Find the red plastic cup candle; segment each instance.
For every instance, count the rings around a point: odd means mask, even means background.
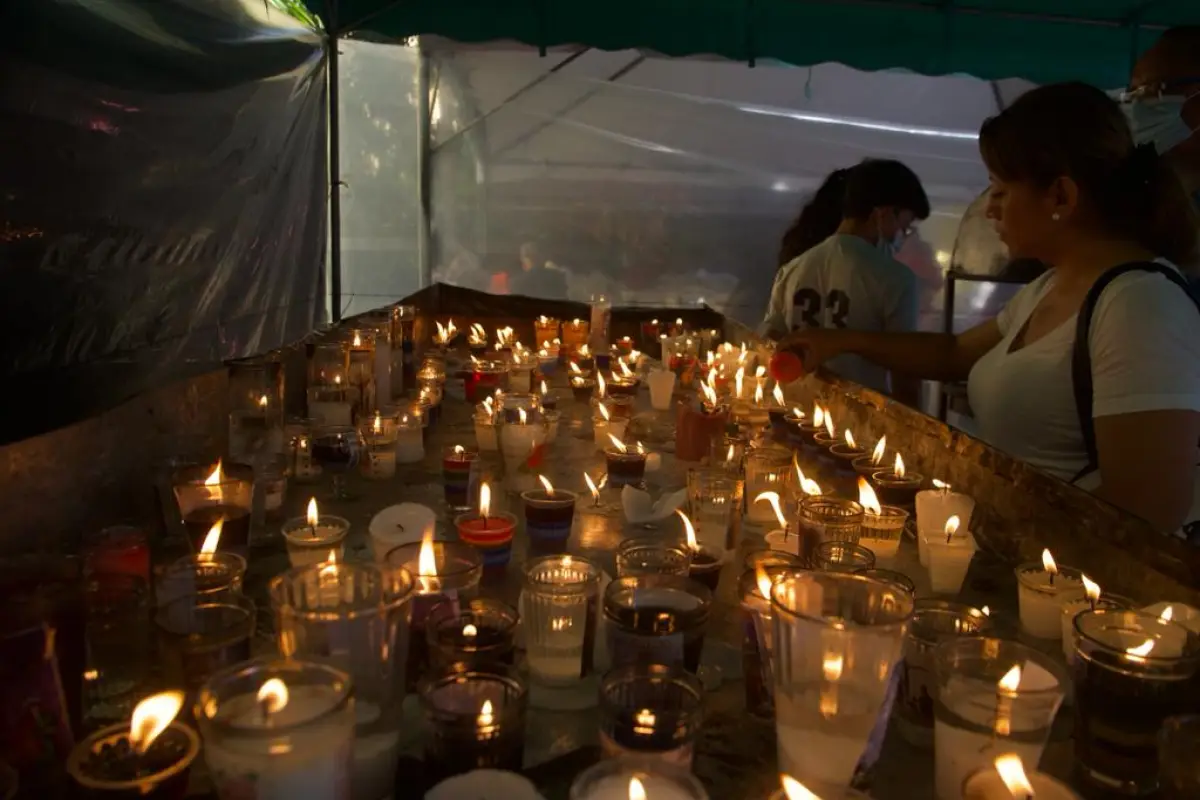
[[[676,458],[685,461],[699,461],[710,454],[713,440],[724,433],[729,417],[727,408],[717,405],[715,390],[709,384],[700,384],[703,397],[698,406],[690,403],[681,403],[678,407],[676,423]]]
[[[606,449],[605,453],[609,485],[618,489],[628,485],[638,485],[643,482],[647,459],[647,454],[643,445],[639,441],[632,449],[611,434],[608,435],[614,447]]]
[[[540,474],[538,478],[544,488],[525,492],[521,496],[524,503],[525,524],[532,555],[551,555],[565,552],[571,532],[578,495],[573,492],[555,488],[549,479]]]
[[[168,691],[144,699],[135,707],[130,724],[121,723],[99,730],[77,745],[68,757],[66,769],[83,797],[134,797],[163,800],[183,797],[187,789],[190,768],[200,750],[200,738],[192,728],[175,719],[184,702],[184,692]]]
[[[105,528],[92,535],[85,535],[83,544],[85,569],[89,574],[98,576],[115,575],[129,575],[148,582],[150,578],[150,553],[145,531],[138,527],[123,525]]]
[[[514,515],[504,512],[491,514],[491,491],[487,482],[483,482],[480,487],[480,504],[478,513],[470,513],[459,515],[455,521],[460,540],[470,545],[479,551],[485,571],[505,568],[510,560],[513,535],[518,520]]]
[[[675,512],[682,520],[685,534],[686,546],[691,555],[688,577],[700,583],[712,591],[716,592],[721,570],[725,562],[725,553],[716,553],[701,546],[697,539],[695,529],[690,519],[680,509]]]

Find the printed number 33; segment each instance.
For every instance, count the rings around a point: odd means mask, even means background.
[[[793,297],[793,306],[798,312],[798,321],[792,328],[808,327],[815,328],[822,327],[822,310],[828,310],[831,325],[836,328],[845,328],[847,317],[850,311],[850,297],[842,290],[831,290],[823,300],[821,296],[815,289],[804,288],[797,291]]]

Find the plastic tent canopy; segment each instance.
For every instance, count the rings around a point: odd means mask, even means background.
[[[987,79],[1022,77],[1040,83],[1081,79],[1106,88],[1123,85],[1133,58],[1169,26],[1200,23],[1200,4],[1193,0],[604,0],[306,0],[336,33],[356,30],[396,38],[432,34],[463,42],[509,39],[543,48],[574,43],[609,50],[647,48],[673,57],[710,54],[741,61],[771,58],[799,66],[835,61],[863,70],[902,68],[925,74],[965,73]]]

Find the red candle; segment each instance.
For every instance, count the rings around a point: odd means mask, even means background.
[[[503,512],[490,514],[491,489],[485,481],[480,488],[480,508],[478,513],[469,513],[460,515],[454,520],[460,540],[472,546],[480,553],[485,571],[505,568],[510,559],[512,541],[518,518],[511,514]]]
[[[140,528],[122,525],[105,528],[93,536],[86,537],[84,543],[85,571],[93,575],[127,575],[139,578],[148,583],[150,575],[150,553],[145,532]]]
[[[710,410],[698,409],[689,404],[680,404],[677,417],[676,438],[676,458],[686,461],[699,461],[710,453],[712,441],[718,436],[724,434],[728,421],[728,411],[724,408]]]

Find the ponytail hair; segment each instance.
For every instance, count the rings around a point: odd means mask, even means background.
[[[842,220],[842,209],[847,178],[851,169],[839,169],[830,173],[802,209],[798,217],[783,236],[778,257],[778,266],[783,266],[835,233]]]
[[[1078,186],[1081,199],[1107,233],[1118,234],[1175,263],[1184,265],[1195,254],[1198,233],[1197,220],[1192,203],[1173,168],[1148,144],[1135,147],[1128,124],[1117,103],[1098,88],[1075,82],[1043,86],[1025,93],[1000,114],[985,121],[979,135],[980,152],[989,170],[1004,181],[1028,182],[1042,189],[1065,176]]]

